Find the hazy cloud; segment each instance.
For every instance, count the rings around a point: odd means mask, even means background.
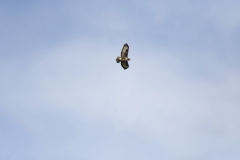
[[[174,1],[131,1],[127,3],[115,3],[106,1],[72,2],[44,2],[38,3],[23,3],[14,11],[14,4],[3,3],[5,7],[2,12],[6,14],[8,18],[1,18],[5,24],[0,26],[4,35],[0,40],[4,44],[1,50],[0,59],[0,124],[2,132],[0,132],[0,156],[5,157],[9,155],[11,159],[133,159],[211,159],[234,160],[240,157],[238,150],[240,146],[240,126],[239,109],[240,81],[239,67],[237,60],[239,49],[238,44],[234,34],[238,34],[238,28],[239,22],[236,17],[238,2],[210,1],[193,2],[187,1],[178,2]],[[129,43],[130,49],[130,68],[125,71],[115,61],[124,43]]]

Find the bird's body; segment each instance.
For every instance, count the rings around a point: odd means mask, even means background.
[[[125,69],[129,68],[128,60],[129,62],[130,58],[128,58],[129,47],[127,43],[125,44],[124,45],[121,52],[121,57],[118,56],[116,59],[117,64],[118,63],[121,62],[121,66]]]

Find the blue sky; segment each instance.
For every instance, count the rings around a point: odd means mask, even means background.
[[[240,1],[234,0],[204,0],[198,1],[182,0],[154,1],[156,0],[140,1],[132,0],[128,1],[90,0],[85,2],[76,0],[70,1],[29,1],[0,1],[0,134],[0,159],[23,160],[63,160],[67,159],[98,160],[130,160],[134,159],[143,160],[191,160],[236,160],[240,159],[239,149],[240,145],[240,68],[239,64],[240,52],[240,21],[239,16]],[[124,43],[129,43],[130,69],[124,70],[115,61]]]

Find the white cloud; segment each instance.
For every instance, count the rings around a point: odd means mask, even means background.
[[[172,151],[175,157],[197,157],[213,150],[219,151],[226,146],[234,144],[239,138],[240,129],[238,113],[240,76],[235,72],[231,72],[231,67],[225,70],[231,74],[222,74],[218,75],[217,67],[224,65],[217,61],[213,62],[216,68],[209,67],[214,75],[210,76],[205,75],[200,81],[192,80],[190,65],[184,64],[182,60],[167,52],[160,52],[156,49],[149,50],[149,55],[141,54],[141,50],[132,49],[129,55],[131,59],[129,69],[124,71],[119,64],[115,63],[116,55],[117,57],[122,46],[111,45],[99,42],[92,44],[81,41],[58,46],[54,49],[46,51],[48,54],[33,59],[22,75],[18,75],[21,81],[14,86],[2,99],[10,107],[5,109],[16,117],[29,130],[35,134],[39,132],[51,139],[56,134],[54,130],[49,129],[49,125],[40,121],[44,117],[39,117],[39,113],[54,114],[54,112],[64,112],[77,115],[81,121],[88,123],[94,121],[106,124],[112,123],[116,131],[122,133],[132,132],[161,146],[167,150],[166,155],[170,156]],[[79,130],[78,124],[74,122],[70,122],[76,130]],[[216,83],[213,81],[216,75],[220,80]],[[73,141],[69,145],[72,147],[77,144]],[[219,146],[216,143],[221,140],[223,145]],[[34,119],[35,114],[40,119]],[[17,67],[14,72],[18,72]],[[13,102],[9,103],[12,98]],[[11,64],[13,68],[15,64]],[[33,122],[29,120],[33,118]]]
[[[48,159],[77,159],[149,159],[232,159],[239,157],[238,150],[240,143],[239,108],[240,82],[239,69],[226,59],[230,56],[224,50],[232,50],[230,43],[236,44],[235,39],[231,39],[232,35],[237,29],[238,21],[234,16],[237,12],[236,8],[233,3],[228,5],[222,2],[215,5],[215,1],[190,4],[187,0],[180,3],[150,1],[149,3],[133,1],[124,8],[125,4],[96,3],[92,1],[87,4],[59,4],[55,12],[46,4],[38,6],[34,15],[38,15],[39,20],[48,14],[50,18],[38,22],[32,17],[28,21],[34,29],[42,30],[44,28],[55,33],[62,33],[60,37],[67,36],[70,32],[75,34],[61,41],[49,40],[50,44],[30,51],[16,47],[14,57],[0,56],[0,97],[1,113],[7,120],[12,122],[9,127],[19,126],[24,135],[19,137],[28,137],[30,142],[20,143],[31,146],[31,158]],[[122,44],[127,42],[130,46],[130,68],[125,71],[115,62],[115,58],[120,54]],[[26,42],[26,30],[27,36],[34,37],[25,27],[16,31],[24,46],[37,47]],[[12,141],[9,150],[17,153],[10,157],[19,157],[16,150],[10,148],[16,144]],[[73,27],[61,28],[60,22],[64,22]],[[23,55],[16,55],[26,51],[30,52]],[[43,32],[33,35],[42,36]],[[46,8],[46,14],[41,13]],[[48,24],[53,19],[57,20]],[[55,26],[60,26],[57,31]],[[4,142],[13,138],[9,137]],[[229,42],[224,38],[230,38]],[[222,54],[227,58],[223,59]],[[44,37],[49,38],[54,35]]]

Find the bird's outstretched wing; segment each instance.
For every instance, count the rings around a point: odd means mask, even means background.
[[[129,47],[127,43],[125,44],[124,45],[121,52],[121,57],[128,57]]]
[[[127,61],[123,61],[122,60],[121,65],[124,69],[124,70],[130,67],[129,66],[129,65]]]

